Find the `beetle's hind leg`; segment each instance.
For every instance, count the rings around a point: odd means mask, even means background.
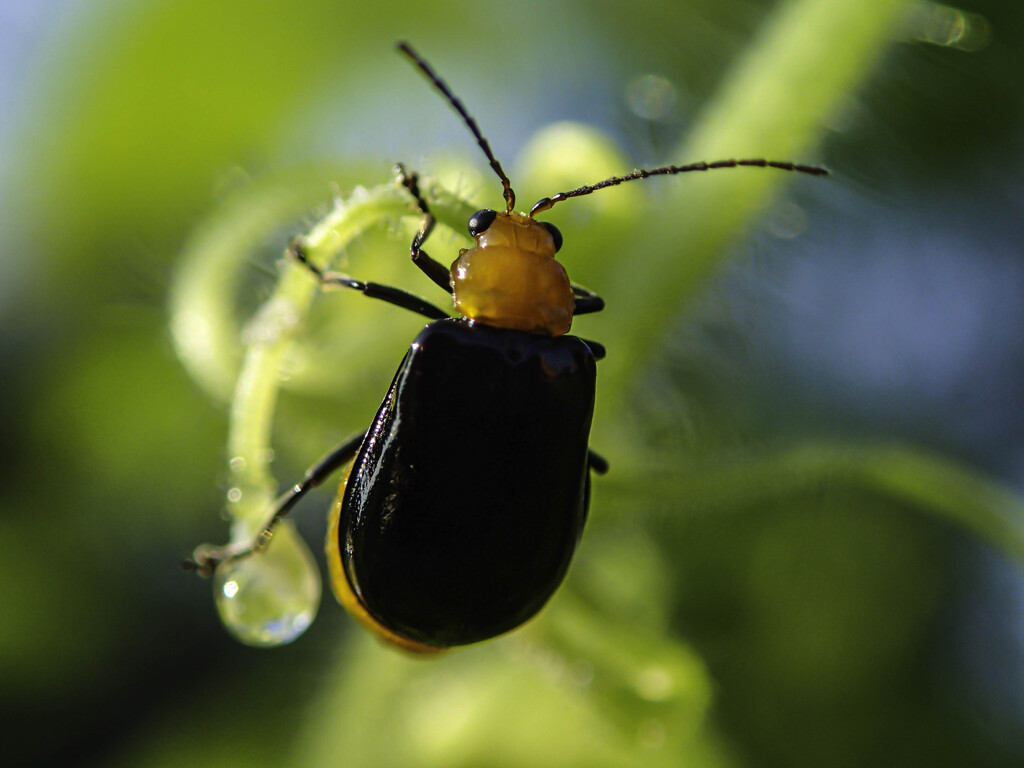
[[[220,562],[235,560],[264,551],[270,542],[279,523],[306,494],[323,483],[331,474],[353,460],[366,434],[360,433],[342,442],[307,470],[303,479],[280,497],[260,530],[249,544],[238,546],[214,547],[205,544],[196,548],[192,558],[183,562],[183,568],[199,573],[202,577],[210,577]]]
[[[584,476],[584,487],[582,511],[583,522],[585,522],[589,513],[592,479],[592,473],[600,475],[604,475],[609,470],[609,465],[606,459],[588,448],[587,463],[587,470]]]
[[[450,294],[453,292],[449,269],[429,256],[421,247],[432,231],[436,221],[419,189],[418,182],[418,175],[414,172],[408,172],[403,164],[397,164],[395,168],[399,181],[412,196],[422,214],[419,229],[410,246],[410,254],[412,262],[437,285]]]
[[[304,267],[326,288],[348,288],[359,291],[368,297],[384,301],[432,319],[444,319],[450,317],[448,313],[435,305],[413,294],[401,289],[377,283],[360,281],[341,273],[324,271],[308,260],[302,238],[297,236],[290,243],[287,250],[288,257]]]
[[[607,460],[592,450],[588,449],[588,469],[600,475],[603,475],[607,473],[609,469],[609,464]]]

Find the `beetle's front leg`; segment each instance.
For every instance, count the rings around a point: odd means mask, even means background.
[[[418,175],[414,172],[408,172],[403,164],[396,164],[395,170],[401,183],[414,199],[422,215],[418,232],[415,236],[410,247],[410,255],[413,263],[437,285],[450,294],[454,291],[451,286],[451,276],[448,268],[428,255],[421,247],[432,231],[436,221],[418,187]]]

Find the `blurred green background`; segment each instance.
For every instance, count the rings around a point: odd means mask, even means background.
[[[0,662],[4,765],[487,766],[1013,766],[1024,762],[1024,300],[1022,237],[1024,6],[1015,0],[965,2],[694,0],[663,2],[464,3],[150,0],[6,2],[0,2],[0,177],[3,190],[0,377],[4,489]],[[745,155],[825,163],[835,175],[825,180],[752,170],[652,180],[562,204],[548,216],[566,235],[562,258],[573,278],[604,295],[608,311],[576,322],[576,332],[606,343],[592,444],[613,466],[595,485],[588,529],[567,583],[537,620],[507,638],[421,662],[377,645],[326,596],[317,621],[295,644],[264,651],[237,644],[219,624],[209,585],[178,567],[198,542],[227,540],[228,442],[248,417],[229,425],[234,377],[267,328],[249,320],[279,288],[284,243],[330,213],[334,198],[393,183],[389,166],[401,160],[440,182],[474,207],[500,205],[500,188],[455,115],[392,48],[398,38],[413,41],[470,107],[513,179],[521,204],[640,166]],[[273,475],[283,488],[335,441],[367,425],[420,319],[343,293],[319,298],[288,332],[272,428]],[[401,285],[442,300],[405,258],[413,219],[386,210],[337,257],[356,277]],[[319,553],[331,488],[299,509],[298,529]],[[439,229],[429,250],[443,261],[465,245],[464,232]],[[203,339],[179,332],[189,318],[207,330]]]

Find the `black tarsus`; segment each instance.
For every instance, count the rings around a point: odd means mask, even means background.
[[[399,181],[413,198],[422,215],[419,228],[410,247],[410,257],[414,264],[437,285],[450,294],[452,293],[451,276],[448,268],[428,255],[422,246],[433,230],[436,220],[418,186],[418,173],[407,171],[404,165],[400,163],[395,166]]]
[[[209,577],[221,562],[236,560],[264,550],[270,542],[279,523],[307,493],[320,485],[332,474],[350,461],[356,454],[365,437],[365,433],[358,433],[339,444],[307,470],[302,481],[294,485],[279,498],[264,524],[250,544],[240,547],[231,545],[219,548],[203,545],[196,549],[192,559],[185,560],[182,565],[185,570],[193,571],[204,577]]]

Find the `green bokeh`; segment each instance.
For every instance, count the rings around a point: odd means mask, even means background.
[[[3,747],[13,765],[679,766],[1014,765],[1024,758],[1024,718],[948,660],[961,638],[963,593],[993,561],[1009,573],[1024,556],[1024,504],[961,444],[934,443],[929,423],[897,440],[868,419],[814,420],[813,383],[766,395],[742,339],[742,300],[723,295],[720,281],[765,213],[777,223],[791,190],[812,213],[861,195],[888,195],[911,212],[930,188],[957,195],[966,174],[1019,152],[1022,15],[1012,0],[956,9],[927,3],[721,0],[692,2],[471,4],[110,0],[54,12],[32,53],[5,163],[2,422],[5,430],[0,688],[13,735]],[[574,279],[604,295],[608,311],[578,320],[574,330],[605,343],[593,442],[614,469],[595,483],[589,527],[568,582],[538,619],[510,637],[425,662],[378,646],[326,599],[314,628],[293,645],[270,651],[241,647],[221,629],[207,583],[181,573],[178,564],[198,542],[227,540],[224,492],[231,485],[266,493],[290,483],[330,445],[366,425],[420,319],[343,293],[319,297],[307,276],[280,261],[292,234],[322,234],[324,256],[360,277],[432,294],[404,257],[415,221],[389,170],[398,159],[423,168],[442,223],[429,248],[438,257],[462,247],[465,211],[498,203],[500,190],[453,114],[392,49],[402,37],[417,44],[469,105],[511,174],[522,204],[635,166],[744,155],[829,163],[830,181],[759,171],[725,171],[621,187],[554,207],[549,217],[565,233],[564,261]],[[651,72],[676,86],[677,108],[658,122],[629,113],[623,95],[637,76]],[[328,492],[298,510],[299,531],[318,553]],[[801,238],[780,238],[758,253],[781,260]],[[1012,610],[997,628],[1006,635],[1020,620]],[[875,403],[833,406],[870,414]],[[296,315],[272,313],[282,296]]]

